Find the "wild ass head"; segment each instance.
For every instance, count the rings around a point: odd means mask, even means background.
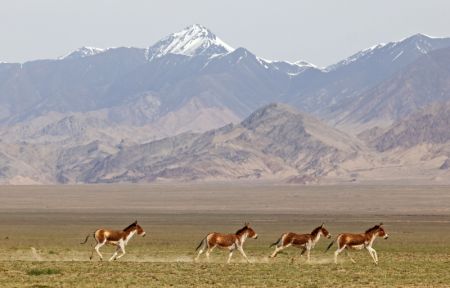
[[[322,224],[314,229],[311,233],[311,235],[315,238],[319,236],[320,236],[320,234],[327,238],[331,238],[331,234],[329,233],[327,229],[325,229],[324,224],[323,222]]]
[[[384,239],[388,239],[389,235],[388,234],[384,229],[382,226],[383,226],[383,223],[379,223],[381,224],[376,225],[373,227],[365,231],[367,232],[364,233],[384,238]]]
[[[135,221],[124,229],[122,230],[125,232],[132,232],[134,231],[139,235],[143,237],[145,237],[146,233],[143,229],[138,223],[137,225],[137,220]]]
[[[249,223],[245,223],[243,228],[239,229],[235,234],[240,236],[246,233],[249,238],[257,239],[258,237],[257,233],[251,228]]]

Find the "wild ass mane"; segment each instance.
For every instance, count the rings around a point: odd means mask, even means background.
[[[311,232],[311,235],[317,235],[321,229],[323,227],[321,226],[320,226],[316,228]]]
[[[134,222],[125,228],[124,227],[123,231],[127,231],[131,228],[137,225],[137,221]]]
[[[369,233],[373,232],[380,228],[381,225],[375,225],[374,227],[370,228],[365,231],[366,234]]]
[[[235,235],[239,235],[244,232],[248,228],[247,225],[242,228],[236,231]]]

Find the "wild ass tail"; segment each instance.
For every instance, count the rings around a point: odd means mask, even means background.
[[[206,241],[206,237],[204,238],[203,238],[195,250],[196,251],[198,251],[202,245],[204,245]]]
[[[282,239],[282,237],[280,237],[276,242],[272,243],[269,247],[272,247],[278,245]]]
[[[88,234],[85,239],[84,242],[79,243],[81,244],[85,244],[88,240],[88,239],[91,235],[92,234]]]
[[[324,251],[327,252],[329,250],[336,241],[337,240],[333,240],[328,246],[326,250]]]

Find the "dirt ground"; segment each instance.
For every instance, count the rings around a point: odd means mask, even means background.
[[[239,183],[235,184],[225,183],[210,183],[186,185],[167,184],[143,185],[79,185],[57,186],[0,186],[0,211],[49,212],[62,212],[66,213],[81,212],[109,213],[118,211],[124,213],[178,213],[197,212],[213,213],[230,212],[268,214],[331,214],[336,215],[347,214],[370,215],[382,214],[393,215],[450,215],[450,186],[359,185],[347,186],[307,186]]]
[[[168,286],[187,287],[324,287],[328,286],[379,287],[449,287],[450,275],[450,186],[292,186],[210,183],[210,184],[176,185],[163,184],[155,185],[31,186],[0,186],[0,287],[103,287],[112,284],[122,287],[164,287]],[[344,254],[340,256],[338,265],[332,263],[332,252],[323,252],[330,240],[322,238],[313,251],[311,264],[298,257],[298,249],[290,248],[273,260],[267,257],[273,251],[268,246],[285,231],[308,232],[323,222],[333,235],[343,232],[361,232],[379,222],[385,223],[385,228],[391,236],[388,240],[378,239],[375,244],[381,263],[376,267],[366,251],[352,253],[358,264],[352,264]],[[127,247],[127,254],[117,262],[99,262],[97,257],[89,261],[92,242],[80,245],[85,236],[99,227],[121,229],[136,219],[147,232],[148,237],[132,239]],[[195,247],[208,232],[234,232],[247,220],[260,236],[257,240],[249,239],[244,248],[252,263],[248,265],[236,252],[230,265],[224,264],[228,253],[215,250],[209,264],[203,257],[198,264],[193,262]],[[104,247],[104,258],[111,256],[114,247]]]

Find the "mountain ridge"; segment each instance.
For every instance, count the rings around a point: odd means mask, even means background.
[[[428,149],[429,143],[378,151],[368,139],[380,136],[400,120],[410,121],[410,115],[425,107],[450,100],[447,68],[450,38],[432,38],[419,34],[404,39],[363,50],[324,70],[309,63],[267,60],[242,47],[232,48],[202,25],[193,25],[170,35],[146,48],[125,47],[102,49],[87,47],[76,50],[72,56],[55,60],[40,60],[17,64],[0,63],[0,144],[1,154],[0,179],[19,183],[79,183],[101,181],[152,181],[156,179],[277,179],[294,183],[320,183],[329,179],[358,181],[394,175],[394,165],[414,165],[415,171],[431,177],[446,156],[435,149]],[[130,153],[131,147],[154,153],[163,153],[163,162]],[[185,158],[167,157],[166,151],[182,151]],[[188,150],[173,150],[181,143],[187,143]],[[111,172],[106,169],[109,160],[117,171]],[[136,167],[122,171],[124,162]],[[129,163],[124,150],[137,163]],[[168,143],[168,150],[161,148],[162,143]],[[408,161],[403,161],[399,155],[407,155]],[[208,172],[206,167],[220,167]],[[240,169],[232,172],[234,164]],[[394,138],[404,136],[394,133]]]
[[[357,157],[359,149],[348,144],[348,136],[324,125],[318,124],[319,120],[302,114],[289,106],[277,104],[270,104],[256,111],[239,124],[232,124],[200,134],[182,134],[148,143],[132,146],[92,164],[81,177],[66,177],[89,183],[136,182],[162,180],[166,179],[191,180],[270,179],[274,177],[281,177],[292,182],[304,183],[317,181],[318,177],[323,176],[337,169],[338,162]],[[331,134],[340,135],[327,143],[323,142],[320,138],[326,138]],[[304,171],[303,177],[298,177],[299,171]],[[322,137],[316,137],[319,133]],[[348,149],[341,149],[340,146]]]

